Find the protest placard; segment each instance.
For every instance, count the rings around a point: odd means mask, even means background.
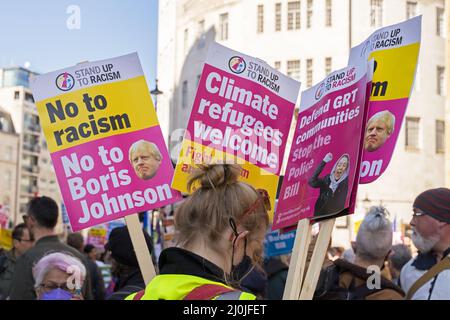
[[[120,218],[125,217],[130,235],[144,281],[148,284],[155,272],[139,221],[136,213],[166,205],[179,200],[181,196],[179,192],[170,188],[173,169],[139,60],[137,54],[130,54],[121,57],[95,62],[85,63],[61,70],[34,77],[31,81],[31,86],[63,199],[72,230],[76,231]]]
[[[355,66],[350,66],[332,73],[325,79],[315,86],[303,92],[296,129],[283,182],[281,188],[273,224],[273,230],[291,226],[301,219],[310,218],[316,219],[338,215],[353,208],[359,179],[359,166],[361,157],[362,141],[366,112],[366,95],[368,83],[371,76],[368,77],[368,62]]]
[[[192,168],[199,164],[222,163],[239,163],[242,167],[240,180],[267,191],[270,199],[272,208],[269,213],[273,215],[274,204],[283,157],[299,89],[300,83],[282,74],[260,60],[213,43],[210,48],[204,67],[182,145],[172,184],[173,188],[187,193],[187,181]]]
[[[375,68],[369,106],[364,146],[364,151],[361,166],[361,184],[371,183],[383,174],[389,164],[399,135],[406,110],[413,87],[418,61],[421,38],[421,16],[400,23],[379,29],[359,45],[351,49],[348,65],[357,64],[364,60],[375,59]]]
[[[137,54],[131,54],[112,59],[84,64],[34,77],[31,86],[63,199],[72,230],[76,231],[142,211],[169,204],[179,199],[179,193],[169,187],[173,170],[140,63]]]
[[[265,247],[265,257],[270,257],[282,255],[291,253],[293,248],[294,243],[296,234],[296,230],[283,233],[276,231],[267,232],[264,243]]]
[[[106,225],[101,225],[89,229],[86,242],[94,246],[102,251],[104,250],[104,247],[107,241],[107,232],[108,230]]]

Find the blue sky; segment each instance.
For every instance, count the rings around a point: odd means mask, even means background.
[[[15,0],[9,1],[1,0],[0,5],[0,67],[13,65],[24,66],[27,61],[31,64],[29,69],[40,73],[44,73],[70,66],[82,61],[91,61],[105,59],[133,52],[138,52],[150,89],[153,89],[156,72],[157,38],[157,0]],[[79,30],[69,30],[65,24],[71,15],[66,12],[69,5],[75,5],[80,8],[81,26]]]

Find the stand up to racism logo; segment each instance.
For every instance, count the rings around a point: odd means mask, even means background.
[[[231,71],[237,74],[240,74],[245,71],[246,67],[246,63],[244,59],[243,58],[238,56],[233,56],[229,61],[229,67]]]
[[[63,73],[58,75],[56,79],[56,85],[58,88],[59,89],[63,91],[68,91],[72,89],[74,87],[75,83],[74,77],[70,74],[66,72]]]

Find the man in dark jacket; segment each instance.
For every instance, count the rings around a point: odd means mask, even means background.
[[[320,188],[320,193],[315,205],[314,215],[317,216],[333,214],[338,213],[344,209],[348,191],[349,156],[346,154],[342,155],[335,164],[330,174],[325,175],[322,179],[318,177],[328,162],[330,162],[333,158],[332,154],[328,153],[316,169],[308,182],[309,185],[314,188]]]
[[[33,198],[28,205],[27,215],[24,218],[26,225],[34,237],[35,241],[35,247],[29,250],[17,260],[15,270],[11,287],[10,300],[32,300],[36,299],[36,295],[34,286],[35,282],[33,278],[32,271],[33,266],[45,255],[52,252],[67,252],[80,259],[86,267],[87,273],[86,280],[83,285],[82,292],[84,299],[91,300],[92,296],[90,284],[90,276],[88,271],[87,260],[83,255],[73,248],[68,246],[60,241],[54,230],[58,219],[58,207],[55,201],[47,196]]]
[[[0,254],[0,300],[8,299],[11,288],[11,284],[14,273],[16,263],[17,259],[27,251],[34,245],[34,241],[29,231],[23,222],[15,227],[12,233],[13,243],[13,248],[9,251],[4,254]]]
[[[105,287],[102,274],[96,263],[87,256],[87,262],[89,270],[91,277],[91,284],[92,292],[94,300],[105,300]],[[82,254],[84,250],[84,241],[83,236],[79,233],[70,233],[67,238],[67,244],[72,247],[76,249]]]
[[[128,228],[125,226],[113,229],[110,235],[108,243],[105,246],[105,250],[111,252],[112,262],[111,271],[112,275],[115,280],[114,292],[111,296],[107,297],[107,300],[123,300],[132,293],[137,292],[145,288],[145,283],[142,276],[137,259],[129,233]],[[151,237],[147,232],[143,230],[147,246],[151,255],[153,251],[153,245]]]

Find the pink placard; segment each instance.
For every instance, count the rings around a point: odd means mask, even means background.
[[[366,104],[367,78],[364,76],[355,83],[342,89],[329,93],[298,115],[297,125],[290,153],[289,160],[281,188],[272,228],[273,230],[292,226],[301,219],[310,218],[318,219],[335,215],[342,213],[344,209],[354,207],[354,202],[359,176],[359,163],[361,159],[361,151],[365,117]]]
[[[60,188],[69,217],[72,230],[75,231],[107,222],[132,214],[167,205],[181,199],[181,194],[177,191],[170,188],[173,172],[173,168],[159,126],[154,127],[92,141],[84,144],[53,153],[51,155]],[[160,163],[154,166],[156,170],[153,176],[141,174],[141,179],[129,160],[129,151],[131,146],[142,140],[154,144],[159,150],[162,156]]]

